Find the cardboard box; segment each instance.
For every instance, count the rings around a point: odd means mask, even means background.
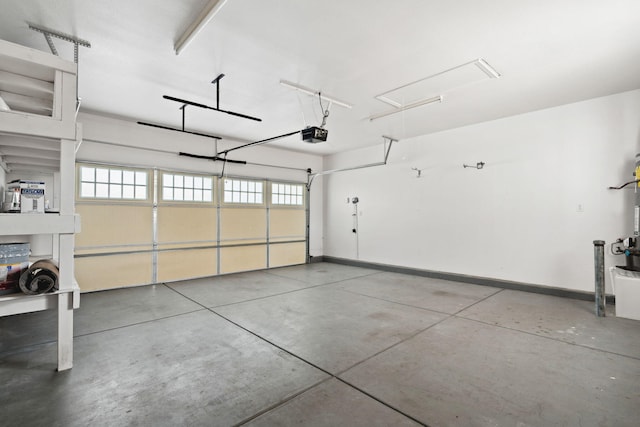
[[[20,213],[45,213],[45,183],[38,181],[16,180],[11,182],[7,185],[7,189],[11,190],[16,188],[20,188]]]

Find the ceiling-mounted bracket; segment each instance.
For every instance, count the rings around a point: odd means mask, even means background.
[[[386,165],[387,163],[390,152],[392,145],[394,142],[398,142],[398,139],[393,138],[388,136],[382,135],[382,137],[384,140],[384,150],[385,148],[384,160],[383,164]],[[388,148],[387,145],[387,141],[388,143]]]
[[[183,104],[179,109],[182,110],[182,130],[184,133],[185,129],[185,125],[186,109],[187,104]]]
[[[234,111],[224,110],[220,108],[220,81],[226,74],[219,74],[211,83],[216,85],[216,105],[215,107],[179,98],[173,97],[168,95],[164,95],[163,98],[171,101],[178,102],[183,104],[182,109],[186,105],[194,106],[199,108],[212,110],[238,117],[255,121],[261,122],[262,119],[244,114],[235,112]]]
[[[38,26],[27,22],[29,29],[43,34],[48,45],[53,55],[59,56],[58,52],[53,42],[52,36],[54,37],[73,44],[74,48],[74,63],[79,64],[79,46],[91,48],[91,44],[87,41],[68,34],[47,28]],[[76,114],[78,113],[81,102],[81,98],[79,96],[78,84],[79,80],[79,66],[76,77]]]
[[[216,108],[219,109],[220,105],[220,80],[226,75],[221,73],[214,79],[211,83],[216,85]]]
[[[53,55],[59,56],[52,39],[54,37],[73,44],[74,46],[74,61],[77,65],[78,61],[78,46],[82,46],[84,47],[91,48],[91,44],[87,41],[68,34],[53,30],[48,28],[37,26],[31,23],[27,23],[29,28],[30,29],[43,34],[51,50]]]
[[[472,168],[480,170],[481,168],[482,170],[485,165],[485,163],[481,161],[479,162],[477,162],[476,165],[473,165],[463,164],[463,168]]]

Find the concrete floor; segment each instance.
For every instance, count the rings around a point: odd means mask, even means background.
[[[71,371],[56,373],[55,312],[30,313],[0,319],[0,424],[4,426],[187,426],[274,425],[378,426],[414,425],[447,426],[640,426],[640,322],[612,317],[598,318],[593,315],[593,303],[332,264],[322,263],[167,284],[85,294],[76,313],[74,367]]]

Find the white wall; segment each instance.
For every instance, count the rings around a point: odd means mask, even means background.
[[[90,114],[81,113],[78,118],[83,127],[83,142],[77,153],[77,161],[91,161],[125,165],[163,168],[202,173],[220,174],[222,166],[221,162],[215,162],[178,156],[177,152],[186,152],[200,155],[211,156],[215,154],[215,140],[208,138],[146,127],[132,122]],[[287,151],[265,145],[238,150],[230,153],[228,158],[255,163],[283,166],[288,168],[322,170],[323,159],[319,156]],[[242,165],[227,163],[224,175],[287,180],[306,183],[307,175],[305,171],[250,165]],[[323,254],[322,241],[322,215],[323,211],[322,182],[313,185],[311,193],[310,252],[312,256],[319,256]],[[219,145],[219,151],[232,147],[223,141]],[[114,143],[126,146],[110,145]],[[265,135],[266,139],[273,135]]]
[[[633,232],[633,190],[611,191],[606,187],[633,180],[634,156],[640,149],[640,90],[628,92],[401,141],[392,148],[389,165],[331,175],[324,178],[325,198],[325,255],[430,270],[471,275],[586,291],[594,290],[593,240],[602,239],[608,243]],[[382,148],[377,147],[335,155],[324,160],[326,169],[346,167],[382,159]],[[345,201],[354,195],[360,198],[357,236],[351,232],[353,207]],[[606,266],[624,264],[624,258],[606,255]],[[483,170],[463,169],[463,163],[474,164],[480,161],[487,163]],[[422,177],[417,179],[412,167],[422,169]]]

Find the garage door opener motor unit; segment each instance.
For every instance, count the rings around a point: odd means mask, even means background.
[[[326,142],[328,135],[328,130],[318,127],[314,126],[306,128],[301,131],[302,139],[305,142],[311,143],[315,143]]]

